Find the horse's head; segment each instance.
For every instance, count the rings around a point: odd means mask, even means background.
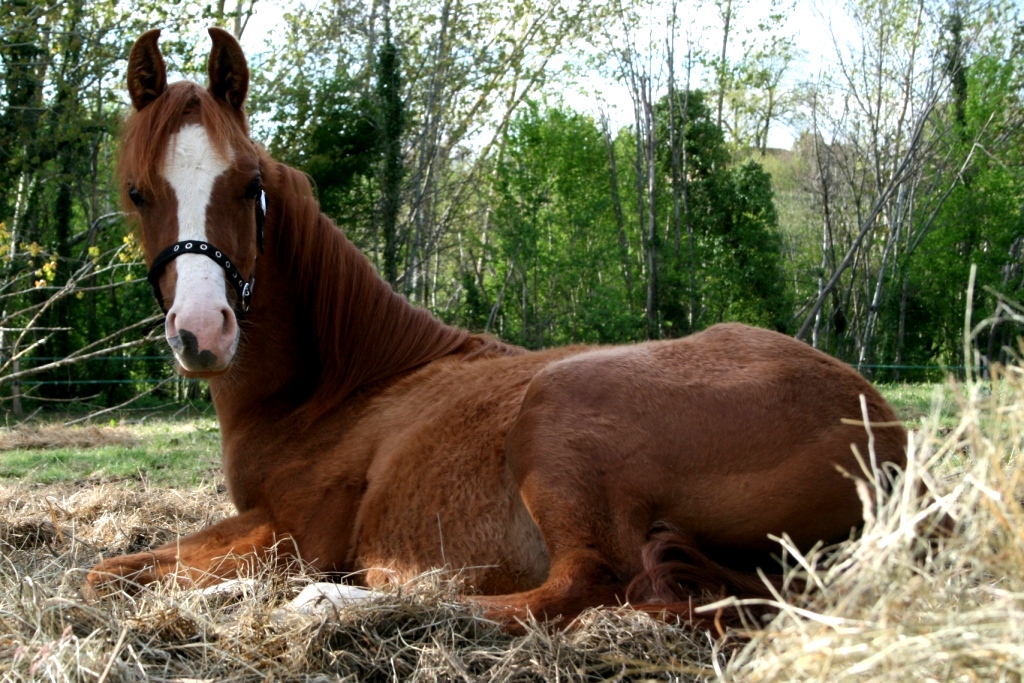
[[[139,218],[139,235],[149,266],[154,293],[166,314],[165,336],[184,372],[191,376],[210,376],[226,370],[236,352],[239,336],[238,314],[249,308],[257,255],[262,246],[262,225],[266,202],[261,183],[260,153],[248,137],[248,127],[243,107],[249,85],[249,71],[240,46],[228,32],[210,28],[213,46],[209,59],[209,83],[207,89],[186,81],[167,86],[165,65],[157,44],[159,30],[148,31],[132,47],[128,69],[128,87],[134,110],[126,123],[120,162],[123,204]]]

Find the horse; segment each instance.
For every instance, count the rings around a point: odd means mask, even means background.
[[[258,561],[285,557],[368,588],[392,585],[438,567],[460,572],[466,600],[512,630],[529,618],[569,623],[588,607],[626,605],[670,618],[696,621],[695,606],[724,595],[763,597],[772,594],[760,577],[779,572],[777,536],[787,535],[798,549],[846,540],[864,521],[856,480],[869,451],[877,468],[905,465],[906,432],[881,394],[853,368],[795,338],[739,324],[721,324],[684,338],[615,346],[577,346],[531,351],[445,324],[397,294],[318,206],[306,175],[277,161],[251,140],[245,110],[250,71],[240,45],[228,32],[212,27],[207,88],[185,80],[168,85],[156,29],[141,35],[131,50],[127,75],[132,109],[124,124],[119,170],[123,205],[134,215],[155,296],[165,314],[165,335],[181,375],[207,379],[221,429],[223,472],[237,514],[153,550],[105,559],[89,571],[82,589],[97,596],[119,586],[168,581],[203,586],[237,577]]]

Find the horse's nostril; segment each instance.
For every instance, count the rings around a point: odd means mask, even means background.
[[[197,336],[189,330],[181,330],[178,336],[179,343],[177,349],[179,356],[195,369],[207,369],[215,367],[218,362],[218,357],[213,351],[206,349],[200,350]]]
[[[182,329],[179,333],[179,337],[183,346],[182,355],[188,358],[194,358],[198,356],[199,352],[199,346],[197,336],[188,330]]]
[[[217,363],[217,356],[212,351],[204,350],[197,355],[196,362],[199,368],[203,369],[207,369],[215,367]]]

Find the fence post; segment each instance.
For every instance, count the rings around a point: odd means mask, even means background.
[[[14,415],[18,416],[22,415],[22,411],[20,385],[21,384],[19,380],[14,380],[12,383],[12,410]],[[12,361],[12,368],[14,375],[20,371],[20,360],[16,358]],[[15,348],[12,355],[16,355],[16,350]]]

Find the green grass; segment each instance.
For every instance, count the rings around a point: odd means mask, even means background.
[[[213,417],[191,417],[185,419],[171,420],[163,419],[129,427],[139,439],[139,445],[131,447],[119,445],[90,448],[22,449],[0,452],[0,479],[17,479],[23,482],[51,483],[87,479],[134,479],[163,486],[188,487],[219,477],[220,459],[220,429]]]
[[[878,389],[894,408],[900,418],[910,428],[920,427],[925,421],[936,417],[940,426],[953,426],[958,420],[960,403],[951,387],[943,383],[933,383],[913,384],[898,383],[894,384],[876,384]]]

